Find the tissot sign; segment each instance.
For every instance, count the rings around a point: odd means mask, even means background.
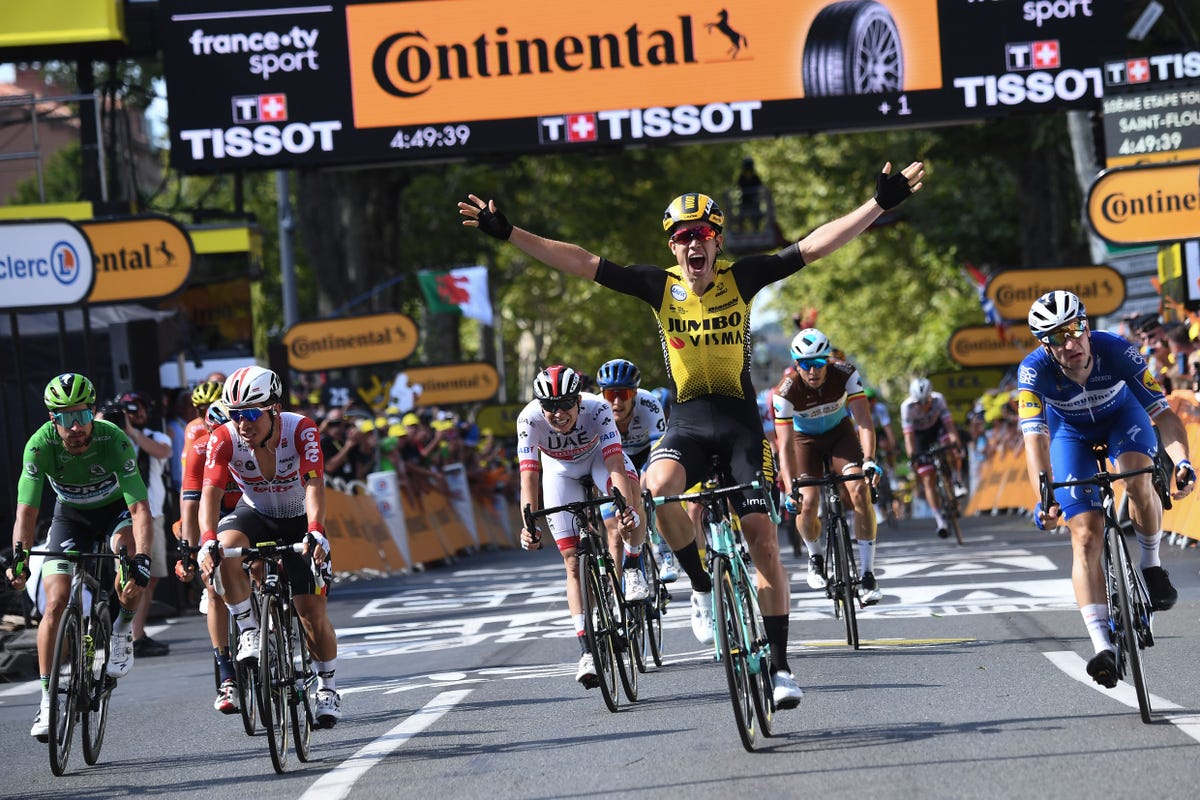
[[[1117,168],[1100,173],[1090,189],[1087,201],[1088,219],[1097,235],[1114,245],[1150,244],[1200,238],[1200,161]]]
[[[170,103],[171,159],[182,170],[202,171],[461,157],[493,152],[547,152],[589,147],[756,137],[820,130],[926,124],[999,115],[1020,108],[1094,107],[1103,94],[1102,62],[1120,53],[1120,4],[1086,0],[969,3],[964,0],[794,0],[785,4],[728,0],[710,9],[686,0],[613,0],[595,5],[539,0],[500,4],[484,0],[425,0],[421,2],[334,2],[308,5],[280,0],[161,0],[167,16],[164,50],[169,95],[187,101]]]
[[[12,311],[73,306],[83,302],[92,288],[94,273],[93,255],[89,241],[77,225],[63,220],[46,220],[16,223],[0,223],[0,311]]]

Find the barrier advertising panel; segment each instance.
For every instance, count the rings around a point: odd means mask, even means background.
[[[27,222],[0,222],[0,311],[34,310],[41,308],[72,306],[85,300],[92,288],[94,277],[93,255],[89,240],[78,226],[65,220],[40,220]]]
[[[728,0],[709,10],[683,0],[610,0],[596,5],[540,0],[503,4],[479,0],[302,3],[270,0],[163,0],[165,75],[170,95],[188,100],[170,105],[171,161],[187,172],[456,158],[495,152],[544,152],[937,123],[1002,115],[1018,109],[1095,107],[1103,95],[1103,61],[1121,55],[1121,4],[1087,0],[971,3],[963,0],[798,0],[786,4]]]

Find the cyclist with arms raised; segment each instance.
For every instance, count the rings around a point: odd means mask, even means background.
[[[832,348],[829,338],[818,329],[808,328],[797,334],[790,347],[796,366],[796,376],[785,376],[772,395],[783,485],[789,492],[793,478],[822,477],[824,456],[830,456],[833,469],[844,473],[860,471],[876,481],[882,472],[874,460],[876,439],[869,406],[858,370],[852,364],[831,360]],[[854,528],[859,547],[859,562],[862,575],[859,590],[863,605],[876,604],[882,597],[873,570],[877,529],[867,484],[862,479],[845,484],[854,510]],[[798,513],[797,529],[809,552],[808,586],[817,590],[825,587],[824,543],[819,528],[820,486],[802,487],[800,508],[796,508],[790,496],[785,499],[790,511]]]
[[[722,260],[724,215],[712,197],[697,193],[683,194],[669,204],[661,220],[675,264],[665,270],[648,263],[623,267],[569,243],[548,239],[510,224],[492,200],[487,202],[474,195],[458,205],[465,224],[513,245],[551,267],[644,300],[654,311],[675,396],[667,431],[653,451],[645,480],[654,495],[673,495],[708,477],[714,455],[735,483],[748,483],[761,472],[769,483],[774,480],[774,467],[750,378],[750,312],[753,298],[764,286],[791,275],[857,237],[885,212],[920,188],[924,170],[919,161],[892,175],[890,163],[877,175],[875,197],[844,216],[820,226],[798,242],[774,254],[747,257],[732,263]],[[796,708],[802,695],[787,665],[789,589],[778,547],[777,533],[761,499],[749,493],[734,500],[755,565],[766,634],[770,643],[776,706],[780,708]],[[711,579],[700,560],[693,527],[685,509],[676,504],[662,507],[658,515],[660,530],[693,584],[693,632],[702,642],[712,641]]]
[[[641,503],[636,469],[623,450],[611,406],[597,395],[581,393],[582,377],[570,367],[554,365],[540,372],[533,385],[535,399],[522,410],[517,421],[517,455],[520,473],[520,509],[550,508],[584,500],[582,478],[589,475],[598,491],[610,495],[614,485],[628,501],[626,512],[617,519],[624,544],[610,542],[610,548],[619,547],[615,560],[624,576],[624,594],[626,601],[645,600],[649,592],[638,565],[645,530],[637,511]],[[567,603],[581,651],[576,680],[589,689],[597,685],[593,654],[587,650],[577,554],[579,536],[573,516],[565,511],[547,516],[547,522],[565,564]],[[521,543],[524,550],[541,547],[535,532],[522,528]],[[539,503],[539,491],[545,502]]]
[[[959,479],[961,463],[959,452],[960,444],[953,418],[943,395],[933,390],[931,382],[927,378],[917,377],[911,381],[908,397],[902,402],[900,411],[903,435],[913,470],[918,479],[934,517],[939,538],[947,538],[950,534],[936,490],[936,468],[934,462],[924,454],[940,444],[952,444],[954,448],[945,453],[952,470],[955,496],[965,495],[966,491]]]
[[[287,553],[284,558],[296,608],[312,646],[313,668],[319,678],[314,713],[318,727],[332,727],[341,717],[340,698],[335,683],[337,636],[328,616],[326,595],[331,574],[330,545],[324,533],[325,497],[323,458],[316,424],[306,416],[281,410],[281,384],[276,373],[254,365],[236,370],[224,384],[222,397],[231,421],[213,430],[209,437],[199,512],[201,535],[200,568],[207,582],[214,568],[220,568],[225,602],[240,631],[237,659],[257,658],[259,639],[258,623],[252,616],[249,579],[237,559],[220,560],[221,547],[244,547],[262,542],[305,543],[305,554]],[[232,512],[221,517],[220,510],[229,476],[239,485],[243,495]],[[318,591],[308,561],[313,559],[325,575],[326,588]]]
[[[1097,462],[1091,446],[1106,443],[1110,460],[1123,472],[1151,466],[1159,447],[1152,423],[1157,426],[1165,449],[1175,464],[1175,499],[1187,496],[1194,487],[1196,475],[1190,463],[1186,431],[1179,417],[1170,409],[1158,383],[1135,345],[1115,333],[1090,330],[1084,305],[1074,293],[1058,289],[1040,296],[1030,307],[1028,327],[1042,345],[1024,358],[1018,370],[1018,404],[1029,477],[1036,493],[1040,493],[1039,474],[1045,471],[1051,480],[1084,480],[1096,474]],[[1117,664],[1108,632],[1108,608],[1101,562],[1103,543],[1103,513],[1099,493],[1081,486],[1057,489],[1050,508],[1035,508],[1035,521],[1040,529],[1062,514],[1072,535],[1072,584],[1095,654],[1088,662],[1087,673],[1100,685],[1111,689],[1118,683]],[[1154,610],[1168,610],[1176,603],[1177,594],[1159,560],[1162,506],[1149,473],[1125,479],[1132,522],[1141,547],[1140,564]]]
[[[111,422],[95,419],[96,391],[91,381],[79,373],[62,373],[51,380],[42,395],[51,419],[37,430],[25,445],[13,534],[14,566],[7,571],[15,589],[22,589],[30,573],[21,552],[32,549],[44,480],[48,479],[56,497],[46,550],[90,552],[103,538],[115,554],[124,545],[133,556],[132,581],[121,585],[119,575],[116,584],[120,606],[113,628],[107,672],[112,678],[127,675],[133,663],[132,624],[142,590],[150,580],[153,522],[147,499],[147,490],[139,472],[135,452],[125,432]],[[38,629],[38,657],[42,691],[41,704],[30,733],[43,742],[49,735],[49,676],[59,622],[68,602],[72,567],[66,560],[47,558],[40,570],[46,605]]]

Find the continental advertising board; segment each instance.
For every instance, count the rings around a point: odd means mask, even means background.
[[[1094,232],[1108,243],[1121,246],[1172,242],[1200,238],[1200,161],[1121,167],[1104,171],[1095,180],[1090,188],[1087,199],[1088,218]]]
[[[188,99],[170,104],[171,160],[188,172],[455,158],[495,152],[546,152],[947,122],[1007,114],[1014,110],[1096,106],[1103,95],[1102,61],[1121,52],[1120,4],[1086,0],[1039,0],[975,3],[964,0],[802,0],[775,4],[730,0],[708,9],[683,0],[610,0],[599,5],[542,1],[498,4],[482,0],[415,0],[411,2],[335,2],[309,5],[269,0],[163,0],[165,64],[169,95]]]
[[[986,294],[994,303],[997,311],[1004,319],[1024,321],[1034,300],[1047,292],[1059,289],[1070,290],[1081,298],[1091,316],[1109,315],[1120,308],[1126,296],[1125,278],[1114,268],[1104,265],[1070,267],[1004,270],[994,274],[988,280]]]

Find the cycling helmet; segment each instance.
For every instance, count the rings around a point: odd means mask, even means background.
[[[211,404],[221,399],[223,386],[222,382],[218,381],[205,381],[197,386],[193,391],[191,397],[193,405],[197,407]]]
[[[597,372],[597,383],[601,389],[620,388],[630,388],[635,389],[640,386],[640,371],[633,363],[624,359],[613,359],[603,364]]]
[[[230,421],[227,408],[221,400],[217,399],[210,403],[204,419],[204,424],[210,432]]]
[[[928,401],[932,394],[932,383],[926,378],[915,378],[910,382],[909,392],[909,396],[915,401],[922,404]]]
[[[53,378],[46,386],[43,395],[44,404],[49,411],[55,411],[75,405],[94,406],[96,399],[96,392],[94,386],[90,380],[81,374],[77,373],[63,373]]]
[[[714,199],[707,195],[699,193],[686,193],[674,199],[666,209],[663,216],[663,229],[669,233],[679,224],[689,222],[704,222],[715,228],[719,234],[722,230],[724,222],[724,214]]]
[[[222,392],[222,399],[229,410],[258,406],[272,405],[279,402],[282,395],[280,379],[273,371],[257,366],[239,368],[225,382]]]
[[[828,358],[832,352],[832,344],[826,335],[816,328],[806,328],[798,333],[792,341],[790,350],[792,358],[797,361],[812,358]]]
[[[1065,290],[1055,290],[1045,293],[1032,303],[1028,316],[1028,324],[1033,335],[1039,340],[1052,331],[1078,318],[1086,318],[1087,314],[1085,306],[1076,294]]]
[[[577,398],[581,389],[581,378],[577,372],[569,367],[559,365],[555,365],[545,369],[539,373],[534,382],[534,397],[539,400],[556,400]]]

